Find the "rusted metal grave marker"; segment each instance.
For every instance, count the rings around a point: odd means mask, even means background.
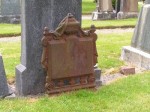
[[[80,24],[71,14],[68,14],[60,23],[56,29],[55,31],[51,31],[49,32],[48,28],[45,28],[44,32],[44,36],[42,39],[43,51],[42,55],[42,59],[41,61],[43,66],[46,70],[47,72],[46,83],[45,87],[47,91],[48,94],[53,94],[58,93],[75,90],[77,89],[88,88],[94,88],[95,86],[94,66],[97,62],[97,55],[96,46],[95,41],[96,43],[97,35],[93,32],[95,32],[95,28],[93,25],[89,31],[85,32],[81,29]]]

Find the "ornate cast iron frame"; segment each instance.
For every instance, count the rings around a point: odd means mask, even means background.
[[[81,29],[80,24],[71,14],[67,14],[69,15],[63,19],[60,23],[58,27],[55,31],[50,31],[49,33],[49,29],[46,27],[44,30],[44,36],[42,39],[43,50],[41,64],[42,62],[43,69],[44,67],[47,72],[46,81],[45,87],[47,91],[48,94],[52,94],[69,91],[78,89],[87,88],[94,88],[95,86],[94,67],[93,67],[97,62],[97,56],[96,45],[95,43],[97,39],[97,35],[93,32],[95,32],[95,28],[92,24],[90,31],[85,32]],[[73,67],[68,73],[73,73],[67,75],[67,70],[62,69],[63,67],[56,67],[58,66],[59,66],[59,62],[56,62],[57,61],[60,61],[60,57],[58,60],[54,57],[58,58],[60,56],[56,55],[57,49],[59,49],[62,54],[62,56],[67,56],[63,51],[63,47],[59,46],[63,43],[66,43],[71,46],[76,40],[80,40],[82,41],[81,52],[76,56],[75,56],[77,60],[73,62],[82,63],[80,62],[83,60],[78,60],[78,56],[80,56],[80,53],[86,52],[88,55],[86,60],[83,59],[85,63],[85,65],[79,64],[77,65],[82,67],[78,67],[75,71]],[[60,69],[61,69],[60,71],[65,71],[59,74],[55,74],[54,72],[59,73],[59,68]],[[65,62],[74,65],[74,63],[72,64],[72,61],[67,61]],[[62,63],[61,61],[60,64],[61,65],[67,66],[68,65]],[[82,52],[83,48],[83,46],[86,50]],[[54,65],[54,61],[55,59],[56,64],[56,66]],[[76,55],[79,51],[75,52],[77,53],[73,53]],[[89,64],[86,64],[88,60]],[[84,68],[81,71],[80,68]],[[71,48],[77,48],[75,47],[77,46],[73,47]],[[85,66],[86,67],[88,68],[86,70]],[[64,58],[62,59],[66,59],[68,58]],[[61,43],[59,44],[57,44],[57,43]],[[68,51],[67,49],[66,52]]]

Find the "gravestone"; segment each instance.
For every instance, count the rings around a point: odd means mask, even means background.
[[[116,12],[116,15],[120,10],[120,1],[122,0],[116,0],[115,8]]]
[[[97,58],[98,56],[96,46],[97,35],[95,33],[95,26],[92,25],[90,30],[86,32],[84,32],[80,26],[80,23],[75,19],[73,15],[69,13],[63,20],[56,29],[57,30],[49,32],[48,28],[45,28],[44,32],[44,36],[42,39],[43,50],[42,57],[42,62],[41,60],[43,67],[47,71],[46,84],[46,89],[48,94],[52,94],[69,91],[78,89],[89,88],[95,88],[96,84],[95,83],[94,66],[97,62]]]
[[[144,0],[145,2],[143,3],[147,4],[150,4],[150,0]]]
[[[99,4],[98,2],[99,7],[99,11],[103,11],[110,12],[108,11],[112,12],[113,10],[112,4],[112,0],[99,0]]]
[[[20,7],[21,0],[0,0],[1,4],[1,13],[0,14],[3,15],[20,15],[21,14]]]
[[[19,24],[20,18],[21,10],[20,12],[21,8],[21,0],[0,0],[0,23],[14,23],[18,22]]]
[[[115,19],[116,15],[116,14],[114,11],[113,13],[112,0],[98,0],[97,6],[97,10],[96,11],[92,13],[92,20],[104,20],[111,19]]]
[[[119,19],[129,18],[133,18],[138,17],[138,0],[121,0],[120,5],[120,12],[118,12],[117,17]]]
[[[131,44],[131,46],[127,46],[123,47],[122,52],[122,56],[120,57],[124,60],[134,64],[138,66],[146,69],[150,69],[150,37],[149,39],[150,35],[150,31],[149,33],[150,27],[150,21],[149,23],[150,17],[150,0],[146,0],[145,4],[142,8],[138,19],[138,22],[135,29]]]
[[[78,21],[81,21],[81,0],[23,0],[22,3],[22,33],[21,44],[22,48],[21,53],[21,64],[16,67],[16,86],[17,94],[20,95],[24,95],[22,96],[37,94],[45,92],[45,76],[46,74],[43,69],[41,65],[42,46],[41,44],[42,32],[45,26],[48,26],[50,30],[54,30],[58,25],[63,18],[69,13],[71,13],[76,17]]]
[[[9,94],[8,87],[6,79],[6,75],[5,72],[2,58],[2,56],[0,53],[0,97],[3,97],[8,95]]]

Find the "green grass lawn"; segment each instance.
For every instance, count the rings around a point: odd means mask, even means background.
[[[103,20],[99,21],[85,20],[82,21],[82,26],[84,29],[88,29],[92,23],[93,24],[96,26],[96,27],[101,29],[102,28],[108,28],[123,27],[135,27],[137,20],[137,18],[129,18],[131,19],[127,19],[115,20]]]
[[[19,24],[0,24],[0,37],[3,36],[7,36],[12,35],[10,36],[16,35],[20,35],[21,33],[21,25]]]
[[[102,68],[103,71],[105,71],[105,69],[115,68],[116,69],[121,66],[124,65],[124,62],[120,60],[119,59],[121,55],[121,50],[123,45],[124,46],[130,45],[131,37],[132,37],[132,33],[120,33],[116,34],[103,34],[99,35],[97,42],[97,47],[99,56],[98,59],[99,64],[100,68]]]
[[[15,72],[15,67],[18,63],[19,65],[20,57],[20,50],[21,46],[20,42],[0,42],[0,52],[3,56],[3,59],[5,67],[6,73],[8,78],[14,78],[15,74],[14,76]]]
[[[150,73],[142,73],[144,74],[135,75],[127,77],[128,78],[121,79],[113,83],[113,84],[101,87],[98,91],[94,92],[89,90],[82,90],[75,92],[63,94],[60,96],[52,97],[44,96],[37,98],[36,97],[30,98],[19,98],[7,100],[0,101],[0,112],[29,112],[27,111],[34,112],[149,112],[150,108],[150,87],[149,89],[150,81]]]
[[[137,19],[138,18],[131,18],[133,19],[129,18],[131,19],[116,20],[99,21],[85,20],[82,21],[82,27],[85,29],[89,29],[92,24],[94,24],[97,28],[101,29],[102,28],[109,28],[124,27],[134,27],[136,25]],[[21,33],[21,25],[19,24],[20,25],[8,24],[0,24],[0,29],[1,27],[0,33],[0,37],[4,37],[9,36],[9,37],[15,35],[20,35]]]
[[[91,14],[96,8],[96,3],[92,2],[95,0],[82,0],[82,14]]]

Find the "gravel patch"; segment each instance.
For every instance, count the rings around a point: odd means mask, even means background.
[[[21,41],[21,37],[19,36],[15,37],[6,37],[0,38],[0,42],[12,42]]]
[[[128,77],[120,73],[116,73],[116,74],[105,75],[101,77],[102,85],[106,85],[111,83],[112,82],[117,80],[118,79],[125,77]]]
[[[92,15],[82,15],[82,20],[92,20]]]
[[[130,32],[134,32],[134,28],[128,28],[124,29],[120,28],[115,28],[117,29],[106,29],[96,30],[96,33],[99,34],[105,34],[118,33],[116,34],[120,33],[118,34]],[[0,42],[12,42],[21,41],[21,36],[17,36],[15,37],[6,37],[0,38]]]
[[[121,28],[117,28],[115,29],[106,29],[96,30],[97,35],[98,34],[102,34],[100,33],[106,34],[117,33],[118,34],[130,32],[133,33],[134,32],[134,28],[123,28],[125,29]]]

